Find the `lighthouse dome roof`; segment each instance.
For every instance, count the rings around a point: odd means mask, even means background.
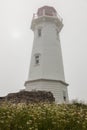
[[[45,15],[52,16],[57,15],[57,12],[54,7],[48,6],[44,6],[40,8],[39,8],[37,12],[38,17],[39,16],[42,16],[44,12]]]

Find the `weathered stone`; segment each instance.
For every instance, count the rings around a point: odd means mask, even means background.
[[[0,102],[4,102],[5,101],[13,103],[33,103],[46,102],[50,102],[51,103],[55,101],[55,98],[54,98],[52,93],[51,92],[41,91],[22,91],[15,93],[11,93],[9,94],[5,97],[0,97]]]

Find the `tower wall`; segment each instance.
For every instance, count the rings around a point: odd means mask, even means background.
[[[37,80],[31,81],[26,83],[26,91],[37,91],[38,90],[45,91],[50,92],[48,91],[52,92],[55,98],[55,102],[58,103],[65,103],[65,102],[68,103],[68,97],[67,88],[67,84],[63,84],[62,82],[57,81],[53,80],[55,81],[51,80],[47,80],[39,79],[41,80]],[[66,98],[64,102],[64,97],[64,95]]]
[[[48,21],[48,22],[44,20],[45,21],[41,21],[41,23],[40,23],[35,27],[34,32],[34,38],[32,54],[30,68],[29,76],[28,80],[32,80],[41,78],[50,79],[61,80],[65,81],[64,74],[62,58],[61,48],[59,36],[58,28],[55,24],[54,22]],[[35,65],[35,55],[36,55],[39,54],[40,56],[39,65]],[[41,35],[39,38],[38,33],[38,29],[41,29]]]

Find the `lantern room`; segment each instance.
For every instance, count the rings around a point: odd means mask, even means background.
[[[56,10],[52,7],[46,6],[42,6],[44,7],[39,8],[37,12],[37,16],[39,17],[44,15],[53,16],[57,16],[57,14]]]

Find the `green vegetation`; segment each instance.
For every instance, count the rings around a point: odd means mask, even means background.
[[[62,104],[62,105],[42,103],[43,104],[39,103],[41,104],[28,104],[30,105],[22,104],[17,104],[19,105],[11,104],[4,104],[0,106],[0,130],[87,130],[87,105],[75,103],[76,104],[67,104],[69,105]]]

